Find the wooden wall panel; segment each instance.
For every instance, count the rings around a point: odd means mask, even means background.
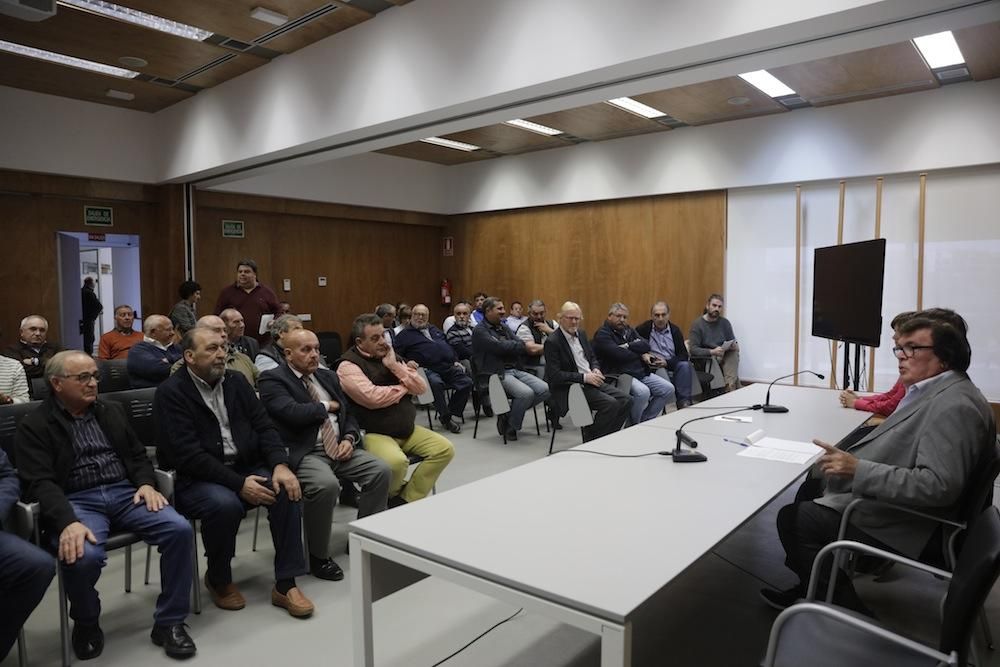
[[[294,312],[309,313],[312,317],[311,329],[338,331],[346,342],[351,323],[358,314],[372,311],[377,304],[386,301],[424,302],[433,307],[438,301],[442,226],[425,225],[284,212],[264,211],[203,206],[199,193],[195,234],[196,280],[203,286],[203,301],[198,314],[207,314],[213,309],[220,289],[235,281],[236,262],[248,256],[258,262],[260,280],[274,289],[281,299],[288,300]],[[246,239],[223,239],[221,232],[222,219],[236,219],[245,221]],[[292,289],[288,294],[281,290],[284,277],[291,280]],[[318,276],[327,276],[327,287],[318,287]]]
[[[455,237],[455,256],[442,261],[443,272],[453,281],[455,296],[466,297],[480,290],[503,297],[507,306],[514,300],[544,299],[552,315],[565,300],[578,301],[583,309],[586,329],[590,334],[603,323],[609,304],[619,300],[630,307],[634,325],[646,320],[652,302],[665,298],[672,307],[672,320],[685,330],[700,313],[707,294],[723,289],[726,201],[723,191],[574,204],[533,209],[472,214],[452,217],[449,233]]]

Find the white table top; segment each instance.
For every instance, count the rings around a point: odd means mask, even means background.
[[[718,435],[699,435],[699,450],[708,455],[708,463],[676,464],[668,457],[614,458],[579,452],[561,453],[353,523],[352,530],[432,560],[621,624],[644,602],[776,496],[805,470],[805,466],[736,456],[741,448],[722,442]],[[837,441],[865,418],[858,412],[853,422],[837,418],[844,412],[828,392],[794,389],[782,392],[782,398],[794,411],[781,417],[811,412],[804,440],[815,432]],[[673,434],[656,427],[634,427],[577,448],[620,453],[654,452],[673,448]],[[792,407],[791,393],[806,396]],[[744,397],[737,392],[728,395],[727,401]],[[730,426],[751,426],[707,421]]]

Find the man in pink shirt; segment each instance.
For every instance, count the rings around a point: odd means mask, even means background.
[[[385,339],[382,318],[372,313],[357,317],[352,327],[352,347],[343,354],[336,368],[341,387],[353,406],[352,411],[365,433],[365,448],[372,454],[388,463],[392,473],[389,490],[389,508],[421,499],[432,490],[438,478],[454,455],[454,447],[444,436],[415,424],[417,410],[411,398],[426,391],[426,384],[414,368],[400,361]],[[417,465],[408,482],[404,480],[410,454],[420,456],[424,460]]]

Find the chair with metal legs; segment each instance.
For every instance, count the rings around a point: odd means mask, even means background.
[[[593,424],[593,413],[587,401],[581,384],[575,383],[569,386],[568,397],[568,416],[573,425],[581,429],[581,438],[583,435],[583,428],[587,427]],[[549,455],[553,453],[554,442],[557,431],[553,429],[550,440]]]

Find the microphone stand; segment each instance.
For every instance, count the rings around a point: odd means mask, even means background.
[[[723,412],[693,418],[681,424],[675,432],[676,438],[676,443],[675,448],[670,454],[674,462],[678,463],[693,462],[706,462],[708,457],[699,452],[691,451],[699,445],[690,435],[684,432],[684,427],[693,422],[744,411],[760,409],[761,407],[758,403],[757,405],[742,407]],[[693,449],[687,450],[683,449],[682,443],[686,444]]]
[[[808,373],[812,374],[822,380],[824,376],[809,370],[804,370],[779,377],[770,383],[766,395],[765,402],[762,407],[763,413],[786,413],[790,411],[787,407],[779,405],[774,405],[770,403],[770,395],[771,389],[775,383],[781,380],[793,377],[801,374]]]

